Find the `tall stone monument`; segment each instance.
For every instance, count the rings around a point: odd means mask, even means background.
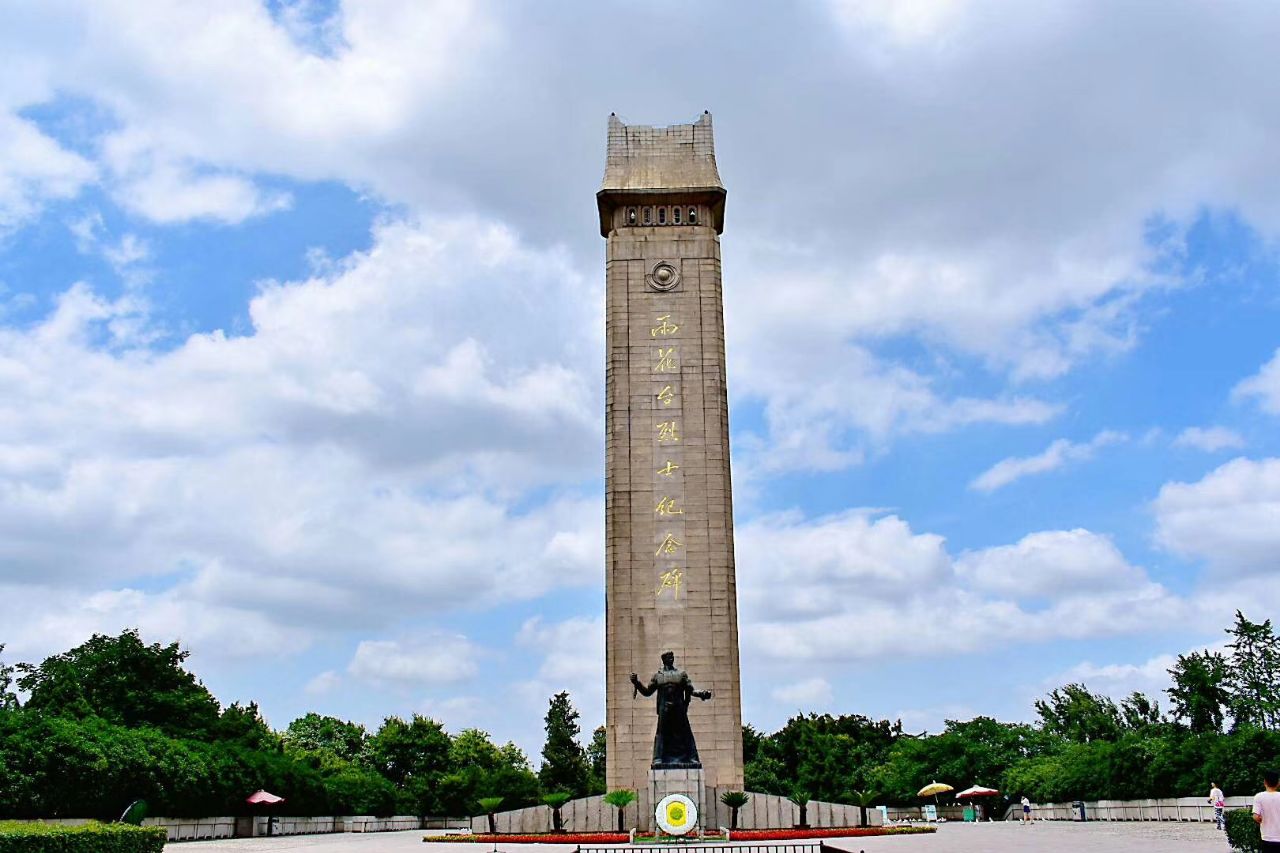
[[[695,122],[663,128],[624,125],[615,115],[609,118],[606,175],[597,197],[602,235],[606,238],[606,430],[607,786],[639,791],[642,820],[667,778],[708,790],[743,787],[741,709],[720,254],[725,195],[716,166],[710,113]],[[636,697],[631,673],[652,673],[665,652],[673,652],[682,670],[714,699],[689,703],[687,713],[699,760],[657,766],[654,703]]]

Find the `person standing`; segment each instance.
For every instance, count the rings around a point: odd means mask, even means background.
[[[1262,853],[1280,853],[1280,793],[1277,789],[1280,785],[1280,772],[1273,769],[1264,772],[1264,782],[1265,790],[1255,795],[1252,808],[1254,821],[1259,825],[1262,842],[1261,849]]]
[[[1023,815],[1023,823],[1027,824],[1031,822],[1031,804],[1027,796],[1023,795],[1021,798],[1021,803]]]
[[[1214,816],[1215,824],[1218,830],[1225,830],[1225,820],[1224,815],[1225,799],[1223,791],[1219,788],[1216,782],[1212,782],[1208,800],[1214,810]]]

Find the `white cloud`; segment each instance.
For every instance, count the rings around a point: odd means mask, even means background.
[[[834,698],[831,685],[825,678],[813,677],[792,683],[781,685],[771,691],[772,698],[777,702],[804,709],[806,711],[818,711],[831,706]]]
[[[579,372],[581,363],[599,364],[595,316],[600,291],[579,279],[556,252],[531,252],[506,231],[481,221],[383,224],[371,248],[304,282],[266,284],[251,305],[252,334],[231,338],[219,330],[160,347],[143,303],[131,297],[108,301],[81,284],[64,293],[51,313],[33,325],[0,329],[0,555],[7,582],[125,595],[144,576],[165,577],[166,592],[144,595],[166,613],[176,600],[213,613],[247,611],[300,647],[323,632],[381,625],[439,603],[440,589],[461,606],[478,607],[539,596],[556,587],[597,584],[601,539],[599,497],[582,497],[577,484],[598,465],[601,432],[598,377]],[[115,606],[103,623],[129,625],[125,613],[146,614],[140,606]],[[541,488],[540,500],[514,508],[530,488]],[[235,630],[229,617],[216,630]]]
[[[1174,440],[1173,445],[1181,447],[1188,447],[1210,452],[1215,452],[1225,449],[1237,449],[1245,446],[1245,439],[1234,431],[1223,427],[1215,426],[1213,427],[1189,427],[1183,430]]]
[[[4,113],[0,98],[0,236],[37,214],[48,201],[74,197],[84,185],[96,178],[95,166],[81,156],[63,148],[54,140],[43,134],[32,123]]]
[[[169,224],[198,219],[206,219],[228,224],[237,224],[249,218],[287,209],[293,201],[288,193],[263,191],[244,177],[224,174],[202,175],[171,165],[153,168],[142,175],[121,181],[115,191],[116,200],[127,209],[160,224]]]
[[[764,399],[768,438],[754,437],[744,442],[749,467],[767,471],[794,469],[837,470],[861,462],[863,440],[883,445],[891,436],[914,433],[938,433],[976,424],[1024,425],[1045,423],[1060,411],[1059,407],[1031,397],[980,398],[940,394],[929,378],[911,369],[886,363],[858,345],[825,341],[820,335],[803,343],[784,337],[775,339],[763,330],[757,330],[759,342],[730,363],[731,380],[743,387],[747,395]],[[796,380],[814,363],[823,363],[823,369]]]
[[[1280,414],[1280,349],[1277,349],[1275,355],[1261,367],[1258,373],[1238,383],[1233,390],[1232,394],[1235,399],[1254,398],[1261,409],[1271,414]]]
[[[410,641],[392,640],[367,640],[359,642],[353,657],[347,667],[347,673],[357,679],[376,684],[393,684],[424,689],[441,684],[452,684],[470,679],[476,674],[478,652],[468,638],[458,635],[438,634]]]
[[[970,720],[979,715],[984,713],[984,709],[976,709],[968,705],[960,704],[945,704],[945,705],[922,708],[906,708],[898,711],[891,716],[901,722],[904,731],[915,734],[923,732],[939,732],[946,728],[946,720]]]
[[[255,174],[282,174],[307,180],[342,179],[399,196],[407,175],[420,190],[422,167],[409,162],[428,134],[422,124],[454,78],[481,70],[467,62],[492,37],[479,3],[350,2],[300,40],[304,11],[292,5],[275,21],[262,3],[234,0],[220,5],[215,15],[180,6],[142,7],[132,4],[57,2],[41,7],[38,20],[15,11],[0,41],[0,47],[25,74],[19,75],[7,100],[0,91],[0,106],[42,101],[55,91],[94,100],[107,114],[98,140],[111,191],[134,212],[165,223],[200,217],[233,223],[279,207],[287,198],[256,187]]]
[[[912,336],[943,354],[972,356],[1017,382],[1059,375],[1083,360],[1125,350],[1139,337],[1136,309],[1144,292],[1178,284],[1175,276],[1153,273],[1155,259],[1179,257],[1181,230],[1204,208],[1235,210],[1266,234],[1280,224],[1279,194],[1266,169],[1279,131],[1269,105],[1271,9],[1257,5],[1228,18],[1193,6],[1159,18],[1163,38],[1151,39],[1148,11],[1099,2],[1052,6],[981,2],[840,0],[796,14],[780,8],[753,15],[752,26],[724,26],[740,9],[717,4],[632,14],[627,24],[637,41],[665,43],[671,56],[709,55],[707,86],[719,118],[721,165],[735,198],[726,246],[731,352],[737,366],[758,350],[798,353],[779,375],[757,386],[751,374],[736,369],[735,387],[766,402],[777,425],[775,457],[822,470],[853,463],[862,449],[842,433],[880,424],[1040,423],[1046,416],[1031,393],[973,401],[944,387],[945,369],[869,364],[865,355],[888,337]],[[570,239],[579,258],[598,257],[586,199],[599,174],[603,117],[620,105],[674,104],[681,113],[638,117],[668,121],[696,113],[681,75],[582,75],[579,70],[612,62],[614,12],[573,3],[529,10],[472,3],[358,2],[327,15],[309,4],[290,4],[273,18],[260,3],[223,3],[213,20],[201,9],[116,3],[42,5],[40,20],[15,12],[2,47],[15,72],[4,104],[43,103],[58,91],[89,100],[107,114],[97,139],[112,192],[159,220],[205,215],[232,221],[270,209],[281,200],[260,188],[261,176],[343,181],[393,203],[496,211],[535,241]],[[865,381],[843,387],[850,402],[816,402],[806,419],[792,414],[794,390],[851,359]],[[812,99],[832,84],[845,93],[839,110]],[[778,89],[776,79],[823,80],[829,85]],[[1164,216],[1170,235],[1153,244],[1150,223]],[[1221,80],[1244,81],[1223,98]],[[737,57],[761,55],[771,62],[742,64]]]
[[[966,5],[965,0],[832,0],[831,5],[838,19],[851,28],[881,28],[895,39],[906,42],[914,42],[938,36],[952,22],[960,15]]]
[[[1152,657],[1141,663],[1117,663],[1098,665],[1088,661],[1084,661],[1046,679],[1042,683],[1041,694],[1070,683],[1084,683],[1091,691],[1102,693],[1118,701],[1136,691],[1160,702],[1163,707],[1169,707],[1165,691],[1172,683],[1168,671],[1176,662],[1177,655],[1164,654]]]
[[[535,720],[545,713],[548,697],[562,691],[568,691],[581,716],[579,723],[587,741],[596,727],[604,723],[605,645],[604,617],[574,617],[558,622],[546,622],[540,617],[534,617],[523,623],[515,637],[516,645],[542,657],[535,676],[515,684],[515,694]],[[538,740],[532,730],[521,739],[526,749],[530,751]]]
[[[1192,607],[1126,561],[1106,538],[1084,530],[1038,532],[1013,545],[970,552],[953,561],[940,536],[914,533],[904,521],[892,515],[873,520],[865,513],[848,513],[809,520],[793,515],[759,518],[739,528],[738,549],[739,589],[744,650],[765,660],[844,662],[894,656],[973,651],[1009,643],[1031,644],[1053,640],[1141,633],[1186,616]]]
[[[1163,486],[1153,504],[1156,517],[1156,541],[1162,546],[1185,557],[1203,560],[1225,574],[1250,575],[1274,570],[1280,549],[1280,458],[1253,460],[1242,457],[1226,462],[1195,483],[1170,482]]]
[[[342,685],[342,676],[332,670],[326,670],[316,675],[305,684],[304,691],[311,696],[319,696],[331,693],[337,690]]]
[[[284,658],[299,652],[312,641],[310,630],[272,618],[243,596],[237,601],[205,601],[181,586],[157,593],[131,588],[73,591],[62,585],[38,585],[15,583],[8,577],[0,586],[0,624],[4,625],[6,650],[16,658],[34,661],[83,643],[93,633],[116,634],[129,627],[139,628],[147,641],[180,642],[192,652],[195,667],[202,662],[259,659],[265,650]]]
[[[1128,440],[1124,434],[1112,431],[1102,431],[1088,442],[1078,443],[1059,438],[1041,453],[1028,457],[1010,457],[1000,461],[971,481],[970,489],[989,493],[1028,476],[1055,471],[1073,462],[1087,461],[1092,458],[1098,449]]]
[[[551,693],[568,690],[576,696],[585,696],[583,702],[598,698],[603,701],[604,622],[601,617],[576,617],[555,623],[544,622],[540,617],[534,617],[523,623],[516,637],[517,644],[541,654],[543,658],[537,672],[537,695],[544,698]]]
[[[1018,599],[1043,596],[1060,597],[1079,590],[1090,590],[1104,587],[1110,590],[1139,588],[1147,582],[1143,570],[1130,564],[1109,538],[1083,529],[1033,532],[1012,545],[994,547],[962,554],[955,563],[958,576],[977,589]]]

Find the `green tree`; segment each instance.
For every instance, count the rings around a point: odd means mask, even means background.
[[[592,738],[586,749],[586,756],[589,768],[589,780],[588,793],[593,795],[603,793],[606,787],[607,757],[607,732],[605,726],[601,725],[594,730]]]
[[[1280,728],[1280,646],[1270,620],[1259,623],[1250,622],[1241,611],[1236,611],[1236,623],[1226,631],[1233,639],[1227,646],[1231,651],[1227,677],[1227,686],[1231,693],[1230,708],[1236,725],[1249,724],[1268,730]]]
[[[370,765],[400,789],[401,806],[416,814],[441,813],[438,786],[441,779],[450,769],[451,740],[440,723],[415,713],[408,722],[397,716],[387,717],[378,731],[369,741],[368,758]]]
[[[190,654],[178,645],[144,644],[135,628],[114,637],[97,634],[68,652],[47,658],[39,665],[20,664],[18,686],[29,693],[27,709],[49,714],[78,717],[97,716],[109,722],[129,727],[149,726],[175,736],[214,739],[219,718],[219,703],[183,665]]]
[[[270,728],[262,717],[257,702],[251,702],[247,705],[233,703],[223,710],[215,727],[215,738],[221,742],[236,742],[251,748],[269,751],[279,751],[282,747],[281,738]]]
[[[894,742],[884,761],[869,773],[869,788],[880,791],[892,802],[915,802],[915,792],[934,778],[957,782],[965,780],[990,786],[999,786],[999,779],[1010,766],[1043,750],[1046,744],[1059,741],[1055,737],[1028,725],[1002,723],[992,718],[980,716],[968,721],[947,720],[944,732],[931,736],[902,736]]]
[[[297,752],[325,751],[348,762],[360,761],[366,757],[369,736],[364,726],[337,718],[310,712],[290,723],[282,736],[286,749]]]
[[[1115,740],[1120,734],[1122,727],[1120,712],[1113,701],[1104,695],[1091,693],[1084,684],[1070,684],[1055,689],[1044,699],[1035,701],[1035,708],[1041,719],[1044,730],[1073,742],[1084,743],[1099,740]]]
[[[1138,691],[1134,691],[1120,703],[1119,711],[1125,728],[1131,731],[1141,731],[1158,726],[1163,722],[1158,702]]]
[[[796,785],[801,787],[818,800],[839,801],[849,788],[866,786],[868,772],[883,761],[893,743],[901,734],[901,726],[885,720],[876,721],[859,715],[808,714],[792,717],[781,730],[767,737],[758,736],[754,729],[744,727],[744,753],[755,756],[744,766],[746,786],[749,790],[787,796]]]
[[[1178,656],[1176,663],[1168,671],[1173,683],[1165,692],[1169,695],[1173,717],[1187,726],[1192,733],[1220,732],[1231,697],[1227,687],[1227,663],[1224,655],[1206,650]]]
[[[493,743],[488,733],[478,729],[465,729],[453,738],[449,752],[449,772],[439,781],[438,792],[440,809],[447,814],[469,814],[476,800],[500,795],[509,808],[515,809],[535,804],[540,791],[538,781],[524,753],[512,742],[499,747]]]
[[[15,668],[0,659],[0,711],[17,709],[19,703],[16,694],[11,691],[14,681]],[[0,654],[4,652],[5,645],[0,643]]]
[[[579,713],[573,706],[567,692],[560,692],[551,698],[545,720],[546,740],[542,753],[543,761],[539,776],[544,789],[548,791],[564,791],[573,796],[585,796],[588,789],[589,771],[584,750],[577,740],[580,730],[578,723]]]

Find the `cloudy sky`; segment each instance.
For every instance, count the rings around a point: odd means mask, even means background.
[[[662,126],[712,111],[728,205],[723,242],[746,721],[771,729],[799,709],[899,716],[915,730],[981,712],[1021,720],[1044,689],[1078,678],[1103,691],[1159,690],[1172,655],[1219,641],[1237,606],[1254,620],[1280,616],[1280,255],[1280,9],[1270,2],[1170,3],[833,0],[808,4],[241,0],[216,3],[0,2],[0,543],[0,638],[9,660],[31,660],[128,625],[192,649],[192,665],[223,701],[256,699],[277,728],[309,709],[364,721],[419,711],[537,749],[548,695],[569,688],[589,728],[603,719],[603,251],[593,197],[603,170],[606,117]]]

